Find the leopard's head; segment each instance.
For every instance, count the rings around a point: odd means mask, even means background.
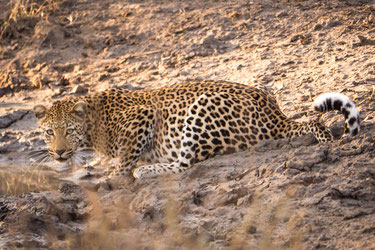
[[[33,109],[43,134],[46,142],[49,146],[48,154],[52,158],[60,162],[64,162],[72,157],[77,149],[80,147],[85,139],[86,125],[87,106],[85,102],[81,101],[64,100],[55,102],[49,109],[42,105],[37,105]]]

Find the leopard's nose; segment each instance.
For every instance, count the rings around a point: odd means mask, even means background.
[[[62,154],[67,150],[63,149],[58,149],[60,150],[56,150],[55,153],[60,156],[62,156]]]

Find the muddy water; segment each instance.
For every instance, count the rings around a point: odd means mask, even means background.
[[[33,146],[30,142],[30,145],[21,145],[20,147],[9,153],[0,154],[0,195],[18,195],[25,192],[44,191],[48,191],[57,190],[60,184],[64,182],[74,183],[78,184],[85,181],[89,181],[96,182],[91,178],[98,176],[96,169],[89,169],[82,166],[76,166],[69,163],[60,163],[47,159],[42,162],[36,162],[35,150],[32,151]],[[89,165],[95,156],[91,151],[85,153],[87,154],[84,162]],[[10,145],[19,143],[18,137],[14,136],[14,138],[10,137],[7,143]],[[41,152],[44,148],[40,147]]]
[[[16,161],[16,164],[7,162],[0,161],[0,195],[19,195],[26,192],[47,191],[57,190],[62,183],[74,183],[78,184],[85,181],[93,181],[97,180],[97,172],[93,173],[94,169],[89,170],[81,166],[72,166],[65,164],[60,164],[53,162],[47,163],[43,165],[36,165],[29,162],[21,161]]]

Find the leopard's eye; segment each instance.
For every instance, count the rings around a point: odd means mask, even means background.
[[[46,132],[47,134],[52,136],[53,134],[54,136],[54,131],[51,129],[50,129],[46,130]]]
[[[66,131],[66,135],[69,135],[73,133],[73,129],[67,129]]]

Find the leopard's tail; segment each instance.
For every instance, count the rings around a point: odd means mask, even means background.
[[[356,107],[354,103],[346,96],[339,93],[326,93],[317,97],[314,102],[314,108],[316,111],[325,112],[333,110],[337,110],[342,112],[345,117],[345,133],[349,133],[350,137],[357,135],[360,130],[359,112]]]

